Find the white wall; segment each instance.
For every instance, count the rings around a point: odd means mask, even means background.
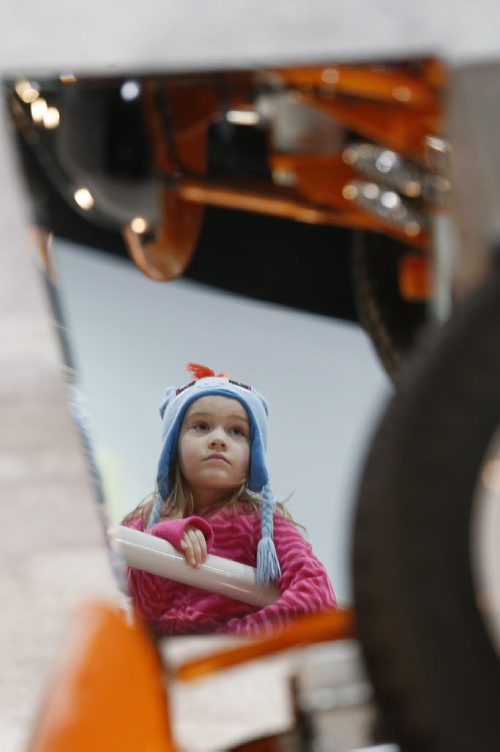
[[[349,599],[349,529],[353,489],[371,424],[389,388],[365,335],[357,326],[231,295],[183,279],[163,284],[146,279],[131,264],[58,241],[56,251],[64,306],[89,412],[89,424],[107,494],[107,505],[111,521],[118,521],[153,489],[160,446],[160,420],[157,407],[167,384],[183,385],[190,379],[183,366],[189,360],[205,364],[217,371],[227,370],[233,378],[254,385],[270,402],[269,466],[275,495],[282,500],[292,494],[288,505],[295,518],[304,525],[316,552],[328,568],[340,600]]]
[[[347,4],[339,0],[275,0],[271,3],[253,0],[214,0],[208,5],[198,0],[148,0],[104,3],[100,0],[88,0],[84,3],[33,0],[29,3],[4,0],[0,52],[0,64],[4,70],[20,72],[28,69],[89,71],[112,72],[135,69],[150,71],[162,67],[179,67],[253,64],[266,60],[338,59],[404,57],[422,54],[440,54],[449,59],[484,58],[498,55],[498,28],[499,12],[496,0],[477,0],[458,4],[450,1],[421,0],[417,3],[402,3],[397,0],[352,0]]]

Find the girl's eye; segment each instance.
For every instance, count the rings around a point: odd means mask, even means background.
[[[204,422],[196,422],[193,426],[193,428],[197,431],[201,431],[199,432],[206,431],[208,428],[208,424]]]
[[[246,433],[244,429],[238,426],[236,426],[231,429],[231,433],[232,433],[237,436],[239,436],[246,437]]]

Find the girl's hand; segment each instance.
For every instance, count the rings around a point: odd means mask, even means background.
[[[185,530],[180,542],[180,546],[182,549],[186,560],[188,564],[195,568],[200,568],[202,564],[206,561],[207,555],[207,550],[205,536],[199,528],[189,525]]]

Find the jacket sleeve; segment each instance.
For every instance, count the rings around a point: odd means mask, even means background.
[[[304,538],[294,524],[277,513],[274,519],[274,540],[282,573],[276,584],[281,594],[276,602],[244,617],[230,619],[221,631],[245,635],[255,635],[284,625],[293,617],[297,615],[311,613],[336,607],[336,599],[326,569],[313,553],[311,546]]]
[[[134,568],[127,567],[127,579],[129,594],[132,598],[135,605],[146,619],[157,621],[165,611],[171,607],[171,592],[168,586],[171,581],[166,578]],[[211,544],[213,537],[213,530],[207,521],[200,517],[193,516],[187,518],[163,520],[155,524],[149,532],[154,535],[170,542],[176,549],[180,550],[180,541],[187,526],[192,525],[201,529],[207,540],[207,546]],[[144,527],[140,516],[127,522],[127,526],[144,532]]]
[[[149,533],[170,542],[177,550],[181,550],[180,544],[183,534],[188,526],[196,527],[201,530],[205,537],[207,543],[207,547],[213,543],[214,535],[211,525],[204,519],[197,516],[191,516],[186,518],[161,520],[152,527]],[[140,517],[136,517],[127,522],[126,525],[139,531],[144,532],[144,526]]]
[[[182,550],[180,544],[183,534],[188,526],[192,526],[201,530],[207,542],[207,547],[212,544],[214,536],[213,531],[209,523],[203,518],[196,516],[186,517],[188,518],[162,520],[154,525],[149,532],[151,534],[164,539],[169,542],[178,550]]]

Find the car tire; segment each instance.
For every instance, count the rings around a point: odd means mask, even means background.
[[[353,585],[358,632],[367,666],[386,725],[405,752],[489,752],[500,747],[500,663],[475,598],[477,591],[471,557],[471,527],[479,472],[500,420],[500,277],[496,272],[487,285],[461,305],[441,331],[428,335],[406,363],[398,379],[398,388],[381,422],[369,452],[359,488],[354,526],[353,561]]]

